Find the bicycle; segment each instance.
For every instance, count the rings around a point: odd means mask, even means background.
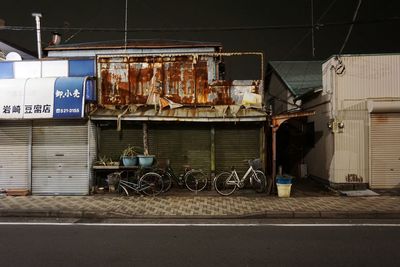
[[[254,189],[258,193],[262,193],[267,187],[267,180],[265,175],[262,171],[258,170],[261,166],[261,162],[259,158],[254,160],[248,160],[249,168],[241,179],[239,177],[234,167],[232,167],[232,172],[223,172],[219,174],[214,178],[213,182],[215,190],[220,194],[226,196],[231,195],[236,189],[245,187],[245,182],[249,177],[250,183]]]
[[[165,168],[158,168],[153,171],[158,174],[162,177],[164,185],[163,192],[169,191],[172,186],[173,181],[180,187],[186,186],[187,189],[196,193],[203,190],[207,185],[207,177],[201,169],[193,169],[188,165],[184,165],[184,173],[177,176],[175,175],[174,171],[171,166],[169,160],[165,160]]]
[[[126,195],[129,196],[129,189],[134,191],[137,193],[142,193],[149,196],[155,196],[161,193],[163,189],[163,182],[161,176],[158,174],[149,172],[143,175],[138,179],[137,178],[135,183],[127,180],[122,179],[121,175],[124,171],[114,173],[115,177],[118,181],[117,191]]]

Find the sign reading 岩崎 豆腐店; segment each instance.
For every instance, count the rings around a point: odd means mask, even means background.
[[[80,118],[84,116],[84,107],[85,93],[84,91],[85,77],[61,77],[59,78],[44,78],[16,79],[0,80],[0,119],[30,119],[53,118]]]

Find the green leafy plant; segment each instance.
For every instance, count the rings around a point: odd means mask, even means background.
[[[138,155],[139,153],[140,148],[139,150],[139,148],[134,146],[129,145],[122,151],[121,156],[122,157],[126,157],[128,156],[133,157]]]
[[[106,156],[102,155],[99,155],[98,159],[95,163],[95,165],[100,166],[112,166],[117,165],[119,164],[118,160],[117,162],[113,161],[111,157]]]

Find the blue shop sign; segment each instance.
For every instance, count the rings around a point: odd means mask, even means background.
[[[54,87],[54,101],[53,118],[84,118],[84,106],[85,92],[84,88],[85,82],[84,83],[85,77],[61,77],[56,80]]]

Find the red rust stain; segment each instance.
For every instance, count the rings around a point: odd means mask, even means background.
[[[211,85],[212,90],[216,93],[217,97],[214,101],[213,105],[230,105],[235,103],[230,96],[230,89],[232,85],[231,81],[220,80],[215,82]]]
[[[111,59],[105,58],[101,58],[101,82],[102,104],[126,105],[127,104],[145,104],[149,94],[155,86],[162,97],[166,97],[174,102],[189,105],[223,105],[235,104],[230,95],[230,90],[232,83],[228,81],[217,81],[210,85],[208,83],[208,76],[207,61],[201,60],[194,64],[192,58],[187,56],[177,56],[175,57],[133,57],[127,58],[123,61],[128,63],[120,63],[122,66],[115,63],[109,63]],[[123,66],[128,66],[125,73]],[[127,77],[121,76],[122,75],[127,75]],[[155,75],[155,79],[151,78]],[[128,78],[128,82],[124,81]]]
[[[196,86],[196,100],[198,104],[210,104],[210,102],[208,101],[211,90],[209,90],[208,83],[208,75],[207,62],[205,61],[198,61],[196,65],[195,66],[195,74],[196,82],[195,80]]]

